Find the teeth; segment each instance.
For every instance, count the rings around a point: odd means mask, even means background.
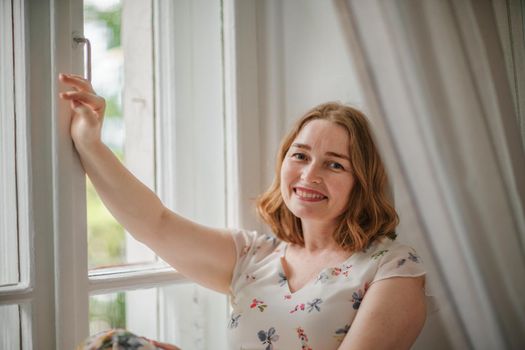
[[[322,199],[325,197],[321,195],[304,192],[300,190],[296,189],[296,192],[300,197],[312,199]]]

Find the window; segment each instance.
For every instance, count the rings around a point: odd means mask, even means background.
[[[106,115],[103,139],[140,180],[158,193],[171,208],[188,217],[209,225],[224,226],[224,155],[221,131],[223,127],[220,7],[218,2],[187,3],[107,2],[86,1],[84,9],[85,26],[84,35],[92,41],[93,83],[96,90],[107,99],[108,111]],[[101,226],[95,215],[103,209],[100,203],[90,201],[94,193],[88,182],[88,257],[90,296],[89,301],[90,334],[109,327],[125,327],[139,334],[193,348],[203,348],[224,344],[224,335],[213,324],[226,324],[226,299],[186,281],[170,269],[149,250],[130,236],[106,213],[107,226]],[[168,98],[177,106],[168,113],[157,107],[155,103],[161,104]],[[158,53],[167,45],[175,47],[176,56]],[[177,24],[161,37],[157,32],[161,25]],[[161,177],[173,182],[169,189],[162,186]],[[213,334],[222,341],[209,342],[208,337]],[[207,311],[212,299],[214,312]],[[187,322],[202,326],[188,328]],[[162,66],[161,60],[170,60],[167,66]],[[164,92],[163,96],[155,96],[154,91]],[[181,303],[180,300],[191,300],[199,302]],[[174,203],[170,198],[186,199]],[[97,39],[97,31],[106,33]],[[150,288],[160,283],[164,287]],[[199,52],[201,46],[210,48]],[[201,76],[205,68],[209,74]],[[210,179],[210,171],[217,175]],[[207,104],[198,103],[206,98]],[[198,321],[189,320],[194,315]],[[166,171],[175,176],[167,177]]]
[[[0,265],[5,267],[0,270],[0,286],[16,285],[20,282],[19,273],[18,240],[17,229],[17,210],[16,161],[15,155],[16,149],[16,144],[14,84],[14,65],[13,58],[14,50],[12,37],[11,2],[2,2],[2,26],[0,42],[4,43],[0,56],[0,68],[2,79],[0,83],[0,104],[1,108],[0,131],[0,191],[3,195],[0,201]]]
[[[0,201],[0,321],[2,327],[0,334],[0,348],[12,349],[27,348],[27,341],[23,340],[31,333],[27,326],[30,321],[30,288],[29,267],[30,263],[29,250],[28,218],[29,214],[28,202],[29,188],[27,179],[28,167],[28,157],[26,133],[27,128],[24,105],[25,71],[17,63],[24,58],[24,50],[21,40],[24,34],[21,16],[21,4],[15,1],[3,1],[0,5],[0,42],[2,46],[0,54],[0,191],[2,195]]]
[[[103,136],[132,172],[155,191],[168,206],[185,216],[208,225],[225,226],[225,170],[221,6],[220,1],[175,2],[162,1],[142,2],[84,2],[89,9],[83,14],[82,1],[76,0],[54,7],[48,3],[15,0],[1,3],[1,108],[1,189],[6,195],[1,200],[0,259],[7,259],[0,270],[0,323],[10,327],[2,327],[0,348],[25,349],[37,348],[70,349],[88,334],[104,327],[125,326],[137,333],[196,349],[225,348],[225,329],[227,322],[226,297],[197,286],[167,266],[141,245],[117,230],[118,242],[114,257],[96,245],[113,246],[96,238],[107,234],[108,227],[95,228],[87,223],[103,209],[99,204],[87,204],[93,194],[86,180],[69,136],[67,106],[57,99],[57,93],[64,89],[56,80],[58,72],[82,72],[84,48],[73,43],[73,36],[82,33],[92,42],[94,83],[98,92],[108,100],[108,115]],[[121,49],[114,45],[111,54],[123,54],[122,66],[115,65],[109,76],[123,82],[121,91],[99,77],[97,69],[111,60],[98,58],[100,46],[94,22],[111,22],[116,18],[92,18],[89,11],[102,3],[111,7],[97,10],[104,17],[110,12],[122,19]],[[24,50],[30,48],[27,58]]]

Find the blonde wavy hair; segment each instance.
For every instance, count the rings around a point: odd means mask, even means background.
[[[292,213],[285,204],[280,191],[280,174],[283,161],[291,145],[304,126],[312,120],[319,119],[330,121],[341,126],[347,131],[349,138],[349,152],[354,179],[354,183],[345,212],[341,215],[336,229],[333,234],[335,240],[344,250],[355,251],[362,250],[375,240],[381,237],[386,236],[394,240],[396,236],[395,229],[400,221],[387,193],[387,175],[370,130],[366,116],[360,110],[335,102],[329,102],[314,107],[298,120],[282,141],[277,156],[274,180],[270,188],[256,199],[257,210],[261,218],[270,226],[276,237],[284,241],[305,246],[301,224],[301,220]]]

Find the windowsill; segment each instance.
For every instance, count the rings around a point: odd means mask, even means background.
[[[147,288],[176,283],[187,283],[189,280],[171,267],[162,263],[154,263],[150,264],[142,264],[117,266],[92,270],[89,273],[89,288],[91,295],[107,293],[113,291],[117,291]]]

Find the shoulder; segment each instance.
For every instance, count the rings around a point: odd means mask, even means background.
[[[422,259],[414,248],[406,244],[388,238],[384,238],[373,243],[364,254],[367,260],[378,268],[376,274],[374,281],[391,277],[415,277],[422,276],[426,274]]]
[[[389,238],[387,237],[382,237],[371,242],[365,249],[355,252],[355,253],[363,263],[368,262],[379,263],[381,264],[396,257],[400,257],[408,254],[409,252],[419,258],[416,251],[411,246]]]
[[[270,234],[258,232],[259,231],[239,229],[232,232],[233,238],[235,244],[237,256],[237,260],[245,259],[248,257],[261,257],[269,253],[271,253],[280,242],[276,237]]]
[[[250,269],[256,268],[258,266],[266,263],[276,256],[274,255],[279,252],[279,248],[281,241],[272,235],[256,231],[244,230],[237,230],[233,232],[233,239],[235,243],[236,251],[236,261],[234,271],[236,273]]]
[[[236,249],[236,260],[233,272],[232,280],[230,286],[233,296],[244,286],[246,281],[240,277],[254,274],[260,269],[269,264],[278,257],[281,241],[274,237],[273,235],[250,230],[234,230],[232,234]]]

